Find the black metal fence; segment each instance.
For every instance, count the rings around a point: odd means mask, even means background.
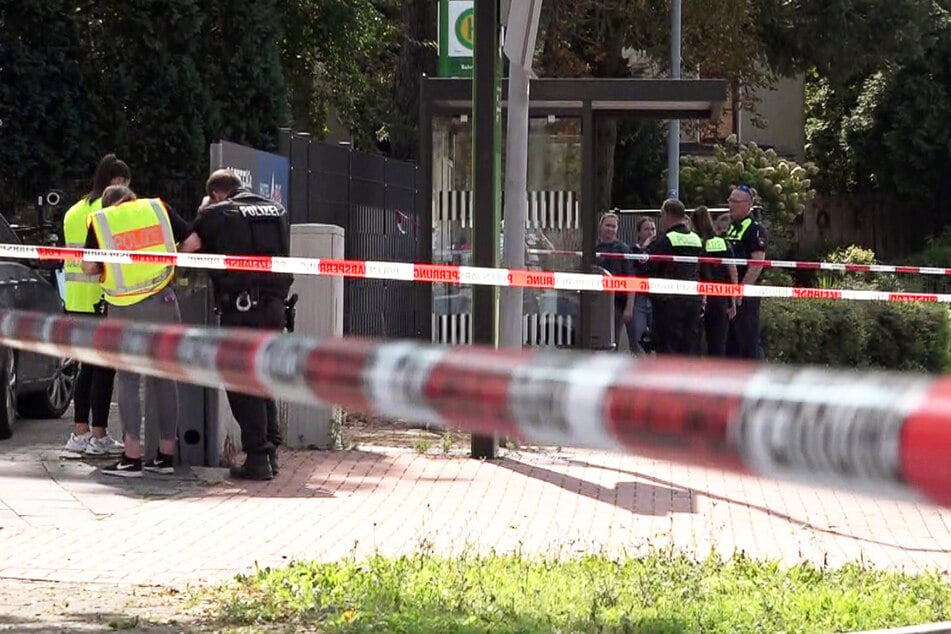
[[[418,252],[418,240],[431,238],[431,232],[417,226],[417,165],[314,141],[305,135],[294,134],[289,143],[290,181],[289,206],[292,224],[307,223],[323,223],[341,226],[345,232],[345,255],[346,259],[413,262]],[[431,319],[431,315],[417,316],[413,302],[413,283],[404,281],[348,279],[344,283],[344,334],[408,339],[415,335],[417,318]]]

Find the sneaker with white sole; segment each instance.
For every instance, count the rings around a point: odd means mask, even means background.
[[[92,437],[91,432],[87,432],[83,434],[72,433],[64,448],[65,451],[80,453],[84,453],[87,448]]]
[[[105,475],[132,478],[137,478],[142,477],[143,462],[141,458],[135,459],[129,458],[123,453],[118,462],[113,465],[103,468],[101,472]]]
[[[102,456],[105,455],[118,455],[123,453],[124,449],[124,445],[108,434],[100,438],[92,436],[89,440],[84,453],[88,455]]]
[[[164,454],[159,451],[155,458],[143,464],[143,469],[150,472],[167,475],[174,474],[174,456]]]

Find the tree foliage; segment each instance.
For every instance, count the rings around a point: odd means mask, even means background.
[[[202,166],[207,150],[204,122],[212,112],[208,86],[198,64],[203,21],[203,14],[194,0],[123,0],[119,2],[94,3],[84,23],[87,52],[82,76],[85,90],[94,96],[99,124],[93,132],[92,141],[101,153],[115,151],[129,162],[135,176],[150,178],[193,173]]]
[[[358,146],[367,149],[386,136],[385,122],[390,120],[391,85],[395,68],[399,29],[397,20],[398,4],[394,1],[364,0],[302,0],[282,3],[285,34],[280,48],[287,79],[294,123],[297,128],[312,130],[320,139],[326,134],[331,117],[338,117],[340,122],[351,131]]]
[[[792,244],[794,219],[805,211],[805,206],[815,195],[811,180],[817,169],[811,164],[801,165],[781,157],[772,149],[764,150],[754,143],[738,144],[732,136],[725,144],[716,147],[714,157],[688,157],[681,160],[681,197],[687,205],[721,205],[728,197],[732,187],[741,184],[752,186],[757,191],[757,201],[764,209],[762,220],[769,230],[769,254],[786,256]]]
[[[207,169],[208,144],[223,138],[264,148],[275,147],[277,128],[289,122],[284,82],[277,45],[280,35],[280,17],[274,10],[275,0],[26,0],[0,3],[0,133],[0,191],[4,191],[3,210],[69,178],[87,180],[100,156],[113,151],[129,162],[136,182],[197,177]]]
[[[77,81],[82,53],[80,23],[68,18],[70,3],[63,0],[25,0],[0,3],[0,204],[6,210],[14,204],[19,194],[30,198],[70,165],[92,159],[84,140],[91,131],[89,100],[82,83]]]
[[[272,151],[277,146],[277,127],[291,123],[279,44],[282,35],[282,25],[277,0],[224,0],[206,4],[200,39],[199,64],[211,101],[211,113],[204,125],[209,142],[222,139]]]
[[[928,32],[923,37],[919,54],[898,60],[885,60],[866,74],[840,86],[818,71],[812,75],[808,91],[807,153],[821,168],[822,178],[816,183],[822,192],[850,191],[883,193],[904,201],[903,220],[929,229],[947,224],[944,206],[951,189],[947,168],[951,155],[947,140],[951,135],[951,20],[946,10],[934,4]]]
[[[931,28],[932,14],[931,2],[924,0],[831,0],[819,2],[815,0],[755,0],[757,7],[757,37],[761,41],[769,65],[775,72],[788,75],[813,69],[836,86],[874,73],[884,65],[918,57],[927,47],[933,33]]]

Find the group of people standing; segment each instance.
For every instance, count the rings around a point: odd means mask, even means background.
[[[99,161],[89,193],[67,211],[62,222],[65,241],[68,247],[145,252],[201,252],[234,255],[289,256],[289,222],[284,206],[246,190],[237,176],[227,169],[212,173],[206,184],[206,195],[193,223],[187,222],[159,198],[138,198],[131,188],[131,169],[112,153]],[[144,384],[156,411],[146,413],[147,419],[154,415],[160,435],[156,456],[144,458],[141,440],[142,408],[139,374],[82,363],[74,393],[74,428],[65,447],[67,451],[95,455],[116,455],[119,460],[101,470],[106,476],[141,477],[143,470],[163,474],[173,473],[179,407],[177,384],[172,381],[148,376]],[[182,320],[173,284],[176,268],[166,264],[64,262],[66,312],[87,317],[105,316],[151,323],[177,323]],[[220,325],[281,331],[285,326],[285,300],[293,279],[291,275],[216,270],[210,273]],[[231,475],[238,478],[270,479],[279,471],[277,448],[281,443],[276,404],[271,400],[228,391],[232,412],[240,427],[242,446],[248,457],[243,465],[231,467]],[[114,381],[122,430],[122,441],[114,439],[107,430]]]
[[[629,246],[617,238],[619,219],[616,213],[604,213],[599,222],[598,264],[612,275],[650,277],[733,284],[756,284],[763,266],[662,261],[650,259],[650,255],[738,258],[753,261],[764,259],[768,241],[767,231],[753,213],[756,191],[744,184],[733,188],[728,199],[729,210],[714,221],[708,208],[699,206],[689,216],[681,200],[673,199],[664,200],[659,220],[660,235],[652,218],[641,218],[636,227],[636,243]],[[620,292],[615,294],[615,341],[620,342],[621,327],[625,327],[632,354],[644,353],[645,333],[649,333],[651,348],[658,353],[758,359],[764,358],[760,337],[760,298],[736,296],[701,296]],[[623,256],[635,253],[648,254],[644,261]]]

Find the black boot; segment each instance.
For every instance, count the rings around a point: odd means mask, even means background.
[[[276,447],[268,450],[268,458],[273,475],[278,475],[279,471],[279,465],[278,460],[277,449]]]
[[[245,463],[240,466],[232,466],[230,469],[230,475],[235,478],[253,480],[271,480],[273,477],[273,473],[267,453],[253,453],[247,455]]]

